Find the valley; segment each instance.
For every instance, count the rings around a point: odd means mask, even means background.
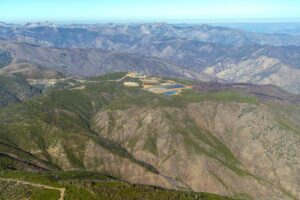
[[[149,23],[69,24],[55,24],[47,23],[12,24],[0,23],[0,199],[81,199],[130,200],[135,199],[190,200],[194,199],[205,200],[295,200],[300,199],[300,95],[300,35],[277,32],[267,34],[217,26],[196,24]]]
[[[90,77],[120,71],[131,71],[151,75],[179,77],[196,80],[218,82],[259,84],[263,85],[272,84],[296,94],[300,94],[299,77],[300,40],[298,35],[254,33],[230,28],[205,25],[188,25],[157,23],[143,24],[82,24],[62,25],[38,23],[21,25],[11,24],[0,24],[0,67],[8,69],[20,63],[58,71],[65,75]]]
[[[300,0],[101,0],[0,0],[0,200],[300,200],[300,8]]]

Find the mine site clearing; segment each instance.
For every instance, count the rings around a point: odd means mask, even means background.
[[[130,72],[122,77],[116,80],[115,79],[109,80],[100,80],[74,79],[75,80],[82,84],[85,83],[103,83],[108,81],[113,82],[123,83],[124,86],[129,87],[137,87],[156,94],[161,94],[169,96],[170,95],[177,95],[181,94],[183,90],[190,89],[193,87],[191,86],[182,84],[177,82],[173,80],[168,80],[153,76],[141,74],[134,72]],[[45,87],[49,87],[54,85],[60,82],[63,82],[67,80],[70,80],[74,77],[66,77],[68,78],[48,79],[27,79],[31,85],[44,85]],[[73,86],[68,90],[80,90],[85,89],[86,85],[80,85],[75,87],[73,82],[68,82],[69,85]],[[126,80],[126,78],[131,78],[131,80]]]
[[[124,86],[131,87],[141,87],[145,90],[156,94],[173,95],[179,95],[183,90],[192,88],[192,86],[184,85],[185,84],[180,84],[172,80],[164,80],[158,77],[144,75],[133,72],[127,73],[127,77],[134,78],[138,79],[142,84],[141,85],[137,82],[123,82]]]

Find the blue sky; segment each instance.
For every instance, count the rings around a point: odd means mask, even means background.
[[[0,0],[0,21],[9,22],[47,21],[60,22],[92,21],[95,22],[121,22],[126,21],[137,22],[144,21],[151,22],[158,21],[175,22],[197,21],[201,22],[218,21],[216,22],[229,21],[294,21],[300,19],[300,0]]]

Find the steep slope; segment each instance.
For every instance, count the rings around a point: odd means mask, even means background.
[[[69,80],[64,89],[49,91],[44,95],[18,105],[7,107],[0,110],[0,139],[4,144],[11,140],[19,148],[39,158],[52,163],[64,170],[83,170],[107,172],[131,182],[155,185],[170,188],[178,188],[196,191],[201,191],[244,198],[252,197],[256,199],[299,199],[299,168],[300,156],[297,147],[300,141],[299,128],[300,113],[299,106],[299,97],[285,92],[272,86],[236,85],[225,84],[217,86],[209,83],[196,83],[184,81],[185,84],[195,84],[194,90],[189,90],[178,96],[157,95],[138,88],[124,87],[122,81],[139,81],[132,78],[121,79],[125,74],[119,73],[82,81]]]
[[[213,78],[206,74],[201,72],[195,72],[191,70],[184,70],[175,64],[171,64],[157,58],[138,55],[139,54],[121,53],[95,49],[62,49],[41,47],[24,43],[19,43],[6,40],[0,40],[0,48],[4,51],[9,52],[13,59],[11,64],[12,69],[15,65],[19,65],[19,68],[24,68],[24,65],[32,65],[36,67],[48,69],[61,72],[61,73],[69,75],[82,76],[94,76],[117,71],[134,71],[159,75],[166,75],[178,77],[196,77],[202,80],[213,80]]]
[[[19,44],[15,43],[10,45],[0,44],[0,51],[9,54],[19,62],[24,62],[58,70],[63,73],[88,76],[98,75],[118,71],[136,71],[158,75],[164,75],[197,79],[207,81],[233,81],[260,84],[266,84],[271,83],[297,94],[300,93],[299,84],[300,56],[299,37],[281,34],[261,34],[226,28],[203,25],[140,24],[67,25],[40,24],[14,25],[8,25],[0,27],[0,35],[8,41],[19,41]],[[215,72],[211,72],[211,68],[215,68],[213,71],[221,71],[228,68],[225,75]],[[290,80],[285,77],[290,73],[295,74]],[[274,70],[274,61],[276,66]]]
[[[36,65],[28,63],[17,63],[13,60],[10,64],[0,69],[0,75],[18,75],[26,79],[57,79],[65,77],[63,75],[63,74],[48,68],[42,68]]]
[[[43,91],[37,87],[34,87],[29,84],[25,79],[19,76],[11,75],[0,75],[0,107],[6,106],[14,103],[18,103],[23,101],[36,95],[41,93]]]
[[[12,58],[9,52],[1,51],[0,52],[0,69],[5,66],[9,64],[12,60]]]
[[[294,93],[299,93],[300,89],[299,79],[300,75],[300,70],[296,68],[291,67],[283,63],[279,60],[271,57],[261,56],[254,56],[237,62],[229,60],[221,63],[216,64],[211,67],[206,68],[205,72],[211,75],[230,82],[239,82],[259,84],[274,84]]]
[[[174,64],[180,65],[184,69],[192,70],[197,72],[201,71],[212,76],[228,82],[242,82],[258,84],[273,84],[294,93],[299,94],[300,90],[299,88],[300,84],[299,80],[300,74],[299,66],[300,48],[291,46],[285,47],[261,46],[257,45],[248,45],[239,47],[233,46],[227,46],[205,43],[190,39],[182,40],[174,39],[172,40],[160,41],[151,43],[141,44],[130,50],[132,52],[149,55],[162,59]]]

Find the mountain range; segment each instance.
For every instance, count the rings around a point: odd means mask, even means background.
[[[115,71],[135,71],[159,75],[170,75],[208,81],[231,82],[241,82],[259,84],[274,84],[296,94],[300,93],[299,73],[300,36],[284,34],[267,34],[248,32],[235,29],[205,25],[138,24],[129,24],[61,25],[55,25],[47,22],[34,24],[30,23],[23,25],[4,24],[0,25],[1,48],[2,55],[9,54],[14,60],[37,64],[43,67],[53,67],[64,73],[87,76],[98,75]]]
[[[20,25],[0,23],[0,199],[109,199],[154,199],[247,200],[251,199],[286,200],[300,199],[300,125],[300,43],[298,35],[253,33],[234,29],[206,25],[166,24],[80,24],[58,25],[47,22]]]

